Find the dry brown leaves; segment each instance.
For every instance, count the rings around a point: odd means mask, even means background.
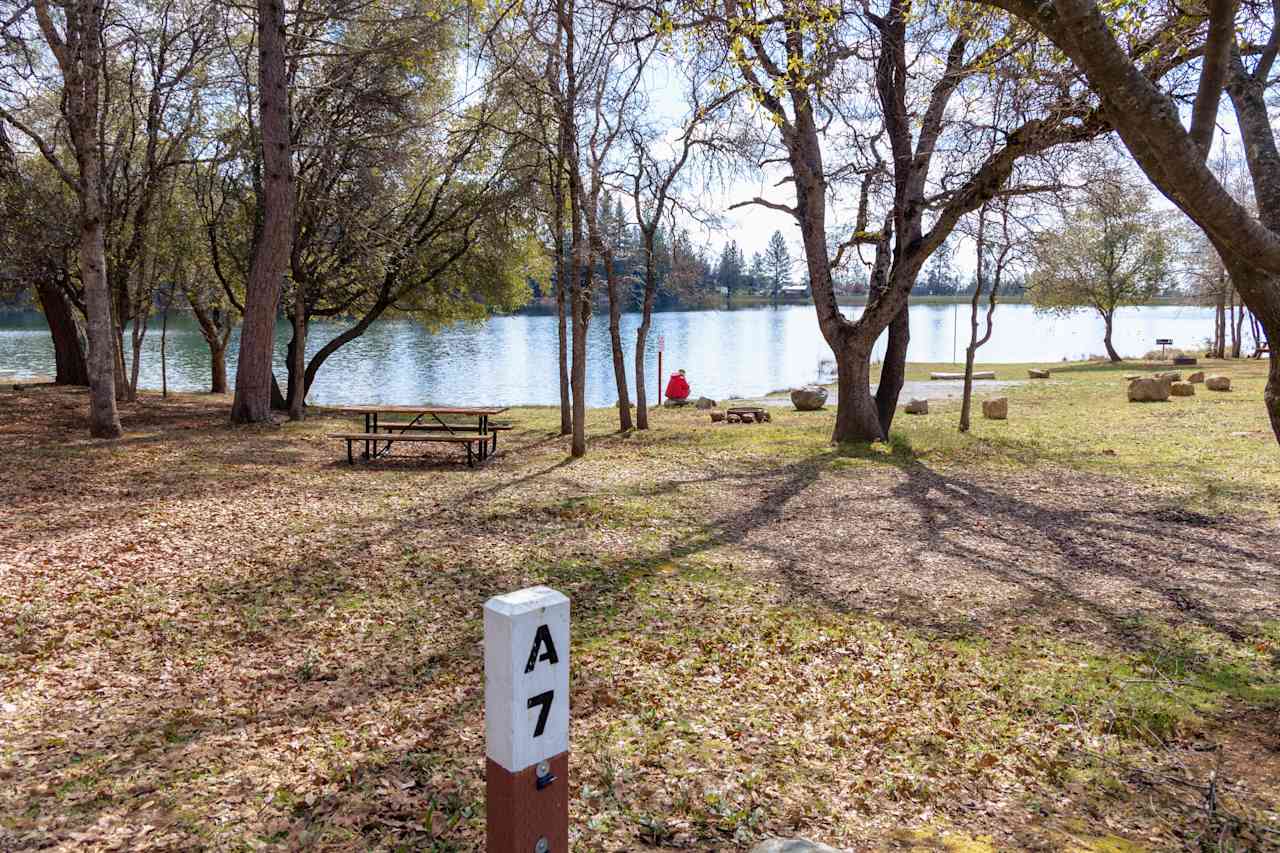
[[[276,848],[480,850],[483,846],[481,605],[490,595],[540,581],[558,586],[575,600],[573,805],[575,850],[632,850],[654,846],[739,850],[764,833],[797,832],[848,845],[878,844],[906,825],[993,835],[1001,846],[1054,845],[1066,817],[1155,847],[1182,841],[1180,824],[1113,798],[1078,751],[1115,745],[1095,719],[1048,711],[1036,679],[1072,666],[1069,654],[1040,672],[983,650],[1026,640],[1026,627],[1109,655],[1134,651],[1136,618],[1255,643],[1257,626],[1278,618],[1274,529],[1259,521],[1161,517],[1118,483],[1056,471],[1018,477],[841,460],[781,416],[770,426],[780,444],[755,450],[725,433],[699,439],[700,418],[667,415],[651,436],[607,436],[608,412],[598,413],[591,456],[568,465],[548,411],[517,412],[519,427],[493,465],[469,471],[452,455],[349,468],[324,432],[345,419],[246,429],[227,427],[222,401],[148,398],[125,410],[126,439],[105,445],[84,438],[82,396],[49,389],[0,394],[0,439],[6,451],[0,570],[0,848],[107,849]],[[1276,801],[1237,759],[1235,797],[1265,811]],[[1234,745],[1231,722],[1215,720],[1213,736]]]

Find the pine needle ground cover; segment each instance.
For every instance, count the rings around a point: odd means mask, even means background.
[[[1142,407],[1124,402],[1123,367],[1075,365],[1044,381],[1009,387],[1010,421],[976,421],[972,435],[958,436],[954,403],[921,418],[900,415],[890,444],[841,448],[828,445],[832,414],[775,411],[771,424],[713,426],[704,412],[659,411],[648,434],[611,435],[612,411],[593,412],[590,456],[570,463],[553,409],[518,409],[495,462],[470,471],[452,454],[347,467],[344,448],[323,436],[356,420],[330,411],[283,427],[230,428],[224,398],[148,396],[123,410],[127,438],[105,445],[85,438],[83,395],[50,388],[0,392],[0,434],[5,452],[0,535],[0,849],[483,849],[482,603],[491,595],[536,583],[555,585],[573,599],[572,800],[574,850],[744,850],[766,834],[803,835],[853,849],[1072,850],[1267,849],[1280,843],[1280,529],[1280,456],[1264,421],[1259,364],[1214,366],[1233,376],[1237,390]]]

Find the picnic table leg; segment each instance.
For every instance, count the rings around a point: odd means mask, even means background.
[[[350,438],[346,440],[347,448],[347,452],[349,465],[354,465],[353,446],[353,442]]]
[[[390,441],[386,442],[385,447],[379,449],[378,442],[374,441],[374,456],[389,456],[392,445]],[[380,428],[378,420],[378,413],[374,413],[374,433],[377,434]],[[388,427],[388,433],[392,430]]]
[[[371,415],[369,412],[364,412],[364,434],[370,434],[372,426]],[[367,460],[369,457],[369,446],[367,441],[365,444],[365,448],[362,459],[363,458]],[[350,449],[350,442],[349,444],[349,451]]]

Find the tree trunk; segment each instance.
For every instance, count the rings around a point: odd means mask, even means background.
[[[1280,290],[1274,286],[1274,281],[1270,274],[1259,270],[1251,264],[1232,259],[1232,265],[1229,269],[1230,277],[1261,327],[1265,339],[1273,345],[1270,357],[1268,379],[1264,393],[1264,401],[1276,440],[1280,442],[1280,359],[1275,351],[1275,344],[1280,341]]]
[[[1264,392],[1264,399],[1274,433],[1278,441],[1280,441],[1280,358],[1273,345],[1269,358],[1269,365],[1268,380]],[[1272,339],[1280,340],[1280,336]]]
[[[866,442],[883,440],[885,436],[876,401],[870,393],[870,355],[872,347],[850,332],[833,349],[837,366],[838,384],[837,415],[832,437],[833,443]]]
[[[585,419],[586,415],[585,398],[587,336],[590,314],[590,296],[588,290],[577,284],[577,276],[575,273],[571,304],[572,310],[572,363],[571,367],[572,423],[571,456],[582,457],[586,453],[585,430]]]
[[[1233,348],[1234,352],[1232,357],[1238,359],[1243,357],[1244,334],[1245,308],[1241,305],[1236,319]]]
[[[877,386],[876,401],[883,436],[887,439],[896,413],[900,393],[905,381],[906,361],[910,335],[909,322],[909,306],[905,304],[889,325],[886,352],[881,368],[880,380]]]
[[[36,292],[49,327],[54,349],[56,369],[55,383],[60,385],[89,386],[88,370],[79,331],[72,308],[61,289],[53,282],[41,280],[36,282]]]
[[[1123,361],[1121,357],[1114,348],[1112,340],[1113,336],[1113,313],[1108,312],[1103,314],[1105,326],[1104,339],[1104,343],[1107,354],[1111,362],[1115,363]]]
[[[977,350],[986,344],[992,336],[994,316],[1005,264],[1012,247],[1008,243],[1008,226],[1009,212],[1007,206],[1002,209],[1005,246],[995,255],[995,267],[987,306],[985,335],[979,336],[979,306],[988,278],[986,225],[987,221],[987,208],[979,210],[976,238],[976,254],[975,287],[971,302],[970,325],[970,337],[967,345],[959,432],[967,433],[971,426],[973,375]]]
[[[959,429],[960,433],[967,433],[971,426],[972,391],[973,383],[973,369],[976,358],[978,331],[978,312],[983,287],[982,278],[982,224],[979,228],[978,252],[979,256],[975,290],[971,302],[970,329],[970,339],[965,351],[964,379]]]
[[[290,380],[289,419],[295,421],[303,420],[305,416],[305,345],[307,330],[306,307],[302,286],[295,284],[295,296],[293,314],[293,337],[290,350],[290,367],[289,372]]]
[[[972,342],[966,348],[961,414],[960,413],[959,432],[964,433],[970,432],[971,422],[972,396],[974,364],[976,359],[976,349]],[[974,308],[974,331],[976,335],[976,315],[977,307],[975,303]]]
[[[81,206],[79,252],[86,306],[89,350],[88,356],[90,395],[90,432],[92,436],[102,438],[118,438],[123,432],[116,406],[116,372],[118,360],[115,329],[106,274],[104,228],[97,197],[98,187],[97,163],[90,166],[87,158],[82,168],[82,179],[86,188],[81,197]]]
[[[569,345],[569,332],[566,308],[566,292],[567,286],[563,276],[558,276],[556,292],[558,335],[558,365],[561,425],[559,434],[568,436],[572,431],[572,414],[570,394]],[[561,263],[561,272],[565,265]]]
[[[124,351],[124,330],[118,313],[113,315],[115,361],[114,362],[114,380],[117,402],[128,401],[128,381]],[[108,278],[108,288],[111,282]]]
[[[1229,319],[1231,330],[1231,358],[1236,359],[1241,358],[1242,342],[1242,333],[1243,311],[1241,306],[1238,312],[1234,291],[1230,294],[1229,309]]]
[[[285,360],[286,376],[285,393],[279,406],[273,399],[273,409],[287,413],[291,411],[298,389],[303,383],[303,373],[297,370],[295,359],[297,350],[298,332],[297,326],[291,313],[289,325],[291,332],[289,341],[286,347]]]
[[[646,255],[644,292],[642,307],[642,318],[637,331],[635,351],[636,417],[636,427],[640,430],[648,429],[646,382],[645,383],[647,337],[650,329],[657,287],[653,248],[654,236],[652,232],[643,232],[645,244],[644,249]]]
[[[78,197],[79,263],[85,296],[91,436],[112,439],[123,435],[116,405],[116,347],[110,288],[107,278],[102,187],[102,146],[99,138],[100,80],[103,75],[102,38],[103,3],[86,3],[62,9],[67,38],[58,32],[47,1],[34,4],[38,24],[63,76],[61,108],[79,174],[69,182]],[[75,51],[68,49],[74,40]]]
[[[245,302],[237,371],[236,387],[231,416],[233,423],[263,422],[271,419],[272,359],[276,311],[290,252],[293,193],[290,154],[290,139],[285,55],[284,13],[282,0],[258,0],[259,88],[262,158],[264,171],[263,222],[255,243]]]
[[[612,259],[606,256],[605,262],[610,318],[609,328],[611,341],[612,360],[618,397],[617,404],[619,415],[619,432],[629,432],[633,427],[630,398],[628,388],[620,326],[621,310],[616,278],[614,274]]]
[[[210,353],[211,379],[210,394],[225,394],[227,390],[226,343],[216,342],[209,341]]]
[[[355,324],[324,344],[306,365],[305,370],[302,374],[302,392],[304,396],[310,391],[318,371],[327,360],[343,346],[363,335],[370,325],[380,317],[390,305],[389,301],[382,299],[375,303]]]
[[[1210,355],[1214,358],[1221,359],[1225,358],[1226,346],[1225,341],[1226,333],[1225,310],[1225,284],[1221,283],[1216,297],[1215,308],[1215,324],[1213,346]]]
[[[282,393],[276,376],[272,373],[270,376],[270,407],[272,411],[287,412],[289,407],[288,398]]]
[[[133,321],[131,325],[131,360],[127,399],[131,402],[136,401],[138,381],[140,371],[141,351],[147,329],[148,318],[140,313]]]
[[[161,342],[160,353],[162,373],[162,398],[167,398],[168,394],[167,389],[167,324],[169,309],[169,305],[166,301],[162,316]],[[170,301],[173,295],[170,294]]]

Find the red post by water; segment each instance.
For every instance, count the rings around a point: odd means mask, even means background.
[[[562,594],[543,585],[492,598],[485,605],[485,689],[487,853],[568,853],[569,600]]]

